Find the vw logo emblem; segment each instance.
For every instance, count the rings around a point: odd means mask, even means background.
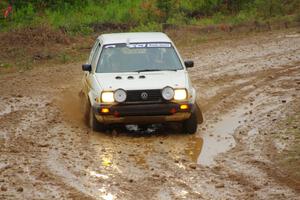
[[[148,98],[148,94],[146,92],[142,92],[141,94],[141,98],[144,100],[147,100]]]

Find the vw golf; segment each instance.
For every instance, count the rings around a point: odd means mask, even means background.
[[[203,118],[202,113],[196,102],[196,91],[193,87],[188,75],[187,68],[193,67],[193,61],[183,61],[178,52],[174,44],[166,34],[155,32],[147,33],[121,33],[103,34],[98,37],[91,51],[90,55],[86,64],[82,65],[82,70],[85,72],[82,80],[82,89],[81,93],[84,100],[84,113],[90,127],[94,130],[103,130],[111,124],[144,124],[174,122],[182,123],[183,131],[191,134],[197,132],[197,125],[203,122]]]

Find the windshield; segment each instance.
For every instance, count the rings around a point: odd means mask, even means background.
[[[171,43],[140,43],[136,44],[124,44],[104,45],[101,53],[100,58],[98,62],[96,72],[99,73],[130,72],[155,71],[162,71],[169,70],[174,71],[183,69],[179,58]]]

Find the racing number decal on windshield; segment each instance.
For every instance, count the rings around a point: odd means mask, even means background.
[[[127,47],[130,48],[145,48],[146,46],[146,44],[128,44]]]
[[[155,48],[170,48],[171,46],[171,44],[167,43],[151,43],[147,44],[147,47],[152,48],[150,47]]]
[[[146,48],[144,47],[153,48],[170,48],[171,46],[171,44],[169,43],[142,43],[144,44],[138,43],[140,44],[128,44],[127,47],[130,48]]]
[[[170,43],[138,43],[136,44],[127,44],[126,46],[129,48],[170,48],[172,47]],[[116,45],[107,45],[103,48],[107,49],[110,48],[115,48],[118,46]]]

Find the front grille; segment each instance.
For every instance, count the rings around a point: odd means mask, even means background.
[[[160,116],[167,115],[172,115],[171,109],[178,109],[178,105],[176,108],[176,105],[172,104],[163,104],[165,103],[159,104],[150,104],[130,105],[126,105],[114,107],[112,108],[112,112],[118,112],[120,117],[129,116],[157,116],[162,115]]]
[[[162,102],[162,99],[161,90],[130,90],[128,91],[127,92],[127,98],[125,102],[126,103],[137,103],[144,102],[142,103]],[[148,97],[146,98],[145,98],[146,95]],[[145,97],[143,98],[142,96],[143,96]]]

